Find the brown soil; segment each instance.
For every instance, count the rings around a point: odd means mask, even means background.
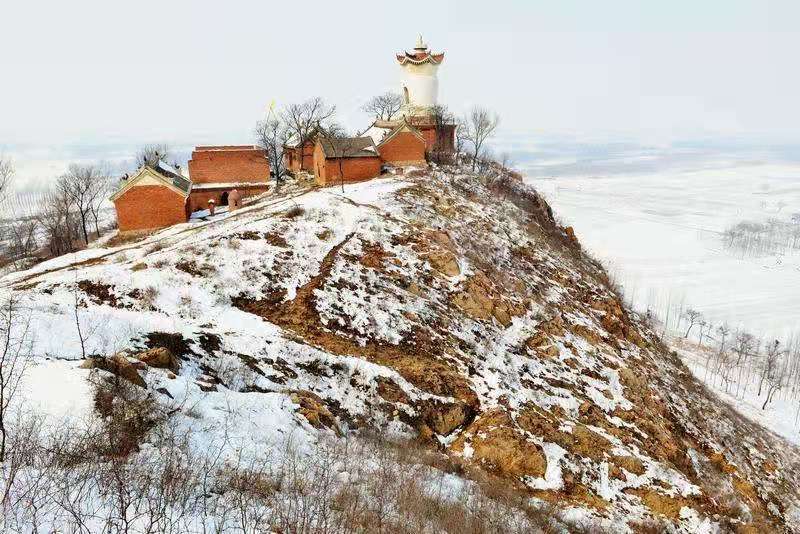
[[[187,355],[196,355],[191,348],[191,342],[178,333],[152,332],[146,335],[145,345],[149,348],[166,348],[176,357],[182,359],[186,359]]]
[[[433,424],[438,428],[450,430],[466,422],[471,418],[478,403],[477,397],[462,374],[445,359],[441,343],[434,343],[423,331],[415,332],[406,340],[398,345],[374,342],[362,346],[352,339],[323,328],[316,308],[314,291],[324,284],[340,251],[354,235],[350,234],[330,250],[321,263],[319,272],[306,284],[297,290],[296,296],[292,301],[280,302],[257,300],[242,296],[232,299],[233,305],[243,310],[260,316],[290,331],[305,341],[319,346],[332,353],[366,358],[370,361],[393,368],[412,384],[422,390],[436,395],[457,398],[456,407],[451,407],[445,422]],[[459,414],[464,418],[455,424],[453,414]]]
[[[491,472],[516,480],[523,476],[540,477],[544,476],[547,465],[543,452],[539,446],[528,440],[526,435],[514,422],[508,412],[501,408],[497,408],[482,414],[472,422],[459,436],[453,445],[454,450],[463,452],[465,444],[469,443],[473,450],[472,461],[476,462]]]
[[[264,240],[269,244],[275,247],[280,248],[290,248],[288,243],[283,236],[276,232],[271,232],[264,235]]]
[[[385,267],[385,262],[389,259],[393,257],[393,255],[385,250],[380,243],[363,243],[362,246],[363,255],[357,260],[364,266],[379,271],[383,271]]]
[[[293,402],[299,405],[298,413],[308,420],[311,425],[316,428],[328,428],[334,430],[337,434],[340,432],[335,418],[323,400],[317,395],[309,391],[301,390],[291,392],[290,397]]]
[[[463,290],[453,296],[452,301],[455,306],[459,308],[466,314],[476,320],[488,320],[493,317],[505,327],[511,324],[512,318],[524,314],[526,307],[505,298],[482,271],[479,271],[466,282]]]
[[[205,264],[197,264],[193,259],[188,261],[183,261],[176,263],[175,267],[179,270],[196,277],[206,278],[215,271],[212,266]]]
[[[112,286],[87,280],[78,281],[78,288],[89,296],[93,302],[100,304],[105,304],[114,307],[119,307],[119,303],[115,294],[112,289]]]
[[[167,369],[177,373],[180,367],[180,363],[168,349],[161,347],[156,347],[134,355],[134,357],[151,367]]]

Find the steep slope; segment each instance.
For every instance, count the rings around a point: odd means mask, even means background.
[[[299,442],[313,442],[320,433],[342,436],[359,429],[379,429],[387,435],[416,436],[431,448],[446,451],[457,463],[496,475],[521,492],[557,506],[562,518],[611,530],[639,529],[649,521],[662,522],[675,531],[800,531],[800,452],[738,415],[705,390],[639,319],[625,309],[601,267],[583,253],[571,229],[560,229],[545,201],[510,175],[486,179],[450,170],[425,172],[325,190],[285,190],[232,215],[169,229],[138,243],[61,258],[2,279],[6,290],[13,290],[31,313],[35,357],[74,360],[95,355],[90,366],[128,376],[211,434],[214,421],[226,420],[226,436],[257,457],[262,443],[251,436],[274,442],[291,433]],[[142,356],[140,351],[163,348],[170,353]]]

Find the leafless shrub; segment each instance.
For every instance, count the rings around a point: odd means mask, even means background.
[[[294,206],[287,211],[284,215],[285,218],[290,219],[294,219],[304,215],[306,211],[304,207],[298,206]]]
[[[163,240],[159,240],[148,246],[145,250],[146,254],[150,254],[164,249],[167,247],[167,243]]]
[[[224,435],[209,441],[201,454],[191,449],[185,427],[151,402],[145,391],[103,379],[98,390],[103,396],[98,409],[107,414],[100,424],[57,428],[47,435],[33,418],[15,435],[28,441],[14,441],[14,479],[6,478],[5,525],[54,525],[71,532],[90,532],[92,524],[114,525],[114,531],[129,532],[331,532],[410,533],[415,532],[514,533],[563,530],[565,526],[546,508],[537,511],[525,496],[505,490],[484,491],[482,483],[458,482],[445,472],[415,462],[416,445],[379,438],[322,438],[312,450],[299,451],[290,440],[250,460],[236,453],[221,461],[223,451],[233,451]],[[4,474],[11,473],[9,464],[3,464]]]
[[[150,309],[154,308],[155,302],[159,295],[159,289],[154,286],[146,286],[141,292],[141,296],[140,298],[142,306],[146,309]]]

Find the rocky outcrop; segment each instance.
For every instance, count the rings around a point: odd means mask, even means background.
[[[515,480],[528,476],[536,478],[545,476],[547,463],[541,447],[532,442],[514,423],[506,410],[499,408],[484,413],[465,429],[453,445],[453,449],[460,452],[465,457],[491,471]]]
[[[454,430],[465,424],[473,414],[472,408],[463,402],[447,403],[436,400],[430,400],[419,404],[417,408],[420,414],[420,420],[437,434],[444,436],[451,434]]]
[[[180,367],[180,362],[172,353],[169,349],[162,347],[156,347],[134,355],[135,358],[144,363],[150,367],[168,369],[174,372],[178,372]]]
[[[314,428],[327,428],[335,431],[337,434],[340,433],[336,419],[330,411],[323,400],[317,395],[311,392],[301,390],[290,393],[290,399],[299,406],[296,412],[302,415]]]
[[[513,317],[525,314],[525,307],[506,298],[496,289],[494,285],[482,271],[477,271],[465,284],[462,290],[454,295],[452,299],[453,304],[473,319],[484,320],[495,319],[506,328],[511,324]]]
[[[109,372],[135,385],[143,388],[147,386],[143,377],[139,373],[135,364],[131,362],[122,354],[117,354],[109,358],[101,357],[95,357],[89,358],[82,363],[80,367],[86,369],[98,369]]]

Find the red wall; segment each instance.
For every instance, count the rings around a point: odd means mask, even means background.
[[[299,172],[300,170],[309,171],[313,171],[314,163],[314,143],[308,141],[303,148],[303,152],[302,167],[299,155],[300,150],[297,148],[289,148],[285,149],[284,160],[288,169],[293,172]]]
[[[221,197],[224,192],[230,192],[233,188],[223,188],[219,189],[192,190],[189,196],[188,207],[190,213],[199,210],[208,209],[208,200],[213,199],[217,207],[224,205],[221,201]],[[255,187],[237,187],[242,199],[258,195],[268,190],[268,186],[259,186]]]
[[[165,186],[148,185],[146,186],[133,186],[114,202],[117,213],[118,226],[121,232],[145,230],[165,227],[188,220],[186,203],[184,197]]]
[[[342,158],[342,166],[345,182],[355,182],[370,179],[380,175],[382,162],[379,156],[372,157],[358,157]],[[334,185],[341,182],[340,177],[339,158],[325,158],[320,144],[317,144],[314,153],[314,172],[317,184],[324,186],[327,185]]]
[[[270,174],[269,164],[264,150],[252,148],[232,148],[220,150],[194,150],[188,164],[190,176],[193,183],[218,183],[259,182],[268,183]]]
[[[410,132],[402,131],[397,134],[389,140],[379,146],[379,150],[381,158],[388,163],[397,164],[402,164],[425,163],[426,142]]]

